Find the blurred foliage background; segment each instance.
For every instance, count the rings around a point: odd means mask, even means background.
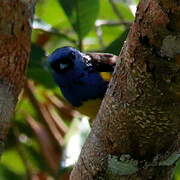
[[[99,51],[113,53],[118,55],[128,32],[130,26],[133,21],[138,0],[38,0],[33,24],[32,41],[32,49],[27,74],[27,78],[23,92],[21,93],[20,100],[16,108],[15,116],[12,121],[12,127],[10,130],[5,148],[5,151],[2,157],[0,165],[0,180],[52,180],[56,179],[61,180],[65,180],[69,179],[69,175],[72,167],[78,156],[81,147],[90,129],[88,122],[88,117],[84,116],[71,107],[61,95],[59,88],[55,84],[50,73],[46,59],[47,55],[57,48],[64,46],[72,46],[84,51]],[[175,180],[180,180],[180,163],[176,167]]]

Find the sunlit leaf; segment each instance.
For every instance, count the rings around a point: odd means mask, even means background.
[[[119,3],[117,2],[116,4],[119,11],[122,15],[123,16],[125,21],[133,21],[134,19],[134,17],[129,7],[127,7],[129,6],[123,3]]]
[[[107,20],[117,19],[117,17],[112,9],[111,5],[109,4],[109,0],[101,0],[100,3],[100,12],[98,18],[101,19],[109,19]]]
[[[31,114],[31,115],[36,117],[36,111],[33,106],[31,102],[28,98],[22,98],[20,102],[18,104],[16,108],[16,111],[21,113],[16,113],[15,120],[17,122],[21,122],[26,123],[25,119],[24,118],[25,115],[30,114]]]
[[[57,0],[39,0],[36,6],[36,15],[40,18],[47,23],[48,23],[55,27],[62,25],[64,25],[60,27],[62,28],[60,29],[70,27],[69,25],[70,25],[62,9]]]
[[[105,0],[101,1],[101,3],[100,14],[98,18],[103,19],[107,19],[111,20],[114,19],[118,19],[118,17],[116,13],[114,11],[112,7],[109,2],[109,0]],[[135,18],[134,17],[132,13],[127,4],[123,3],[119,1],[114,1],[115,4],[117,9],[124,19],[124,21],[131,21]],[[107,12],[109,13],[106,13]]]
[[[133,3],[138,4],[139,2],[139,0],[133,0]]]
[[[99,0],[60,0],[59,1],[63,8],[71,23],[74,29],[78,34],[81,39],[89,32],[92,27],[93,26],[98,14],[99,8]]]
[[[4,166],[8,167],[8,169],[15,173],[21,175],[19,174],[24,174],[25,172],[25,168],[22,160],[20,156],[15,149],[10,149],[12,150],[9,150],[3,153],[1,161],[2,165],[6,165]]]

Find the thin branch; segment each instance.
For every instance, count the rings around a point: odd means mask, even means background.
[[[103,42],[103,38],[102,35],[103,37],[103,32],[101,28],[99,27],[101,26],[95,26],[95,28],[98,39],[101,49],[104,49],[105,47],[104,40]]]
[[[35,89],[35,85],[34,87],[33,81],[29,81],[31,80],[27,81],[26,80],[25,89],[26,93],[27,91],[28,96],[35,107],[35,108],[39,114],[41,118],[45,122],[51,133],[54,138],[61,147],[64,143],[64,140],[62,136],[57,129],[56,125],[55,125],[54,121],[48,111],[47,107],[45,107],[45,105],[37,101],[35,95],[33,94],[36,94]]]
[[[75,41],[72,37],[71,39],[68,35],[65,35],[68,33],[64,33],[62,32],[58,29],[53,27],[49,24],[46,23],[40,19],[36,17],[35,18],[33,22],[33,29],[35,30],[39,30],[44,31],[50,33],[52,33],[65,39],[68,41],[69,41],[74,44],[76,44],[76,39]]]
[[[57,128],[56,124],[54,123],[54,119],[52,119],[52,117],[47,108],[46,105],[44,105],[40,104],[40,110],[43,116],[46,123],[47,123],[48,127],[56,140],[59,144],[61,146],[65,145],[64,144],[64,139]]]
[[[32,169],[28,161],[28,158],[27,158],[23,148],[19,140],[20,134],[18,129],[15,124],[14,122],[13,127],[14,128],[12,128],[14,136],[15,136],[16,146],[17,151],[24,165],[26,171],[27,179],[27,180],[31,180],[32,174]]]
[[[44,96],[48,99],[51,104],[57,108],[60,112],[61,113],[67,117],[71,119],[75,117],[80,116],[80,113],[78,111],[74,110],[72,106],[69,104],[62,103],[64,102],[60,100],[60,99],[53,95],[49,95],[48,93],[44,93]]]
[[[35,120],[30,116],[28,115],[26,119],[28,123],[32,129],[34,133],[36,136],[41,148],[41,150],[48,164],[51,169],[52,171],[53,169],[53,174],[57,172],[58,166],[58,162],[60,158],[59,158],[60,156],[57,151],[54,144],[53,143],[51,137],[48,135],[47,130],[44,126]]]
[[[47,104],[49,105],[46,105],[46,107],[52,119],[53,119],[56,126],[60,133],[60,135],[61,133],[63,137],[68,131],[68,128],[57,112],[56,112],[54,108],[51,104]]]
[[[105,47],[103,40],[103,32],[101,28],[101,27],[106,26],[111,27],[115,26],[119,26],[123,25],[127,27],[125,28],[129,28],[131,26],[132,22],[126,21],[118,22],[120,21],[105,20],[96,20],[95,25],[96,32],[99,42],[101,49],[104,49]]]
[[[119,25],[131,26],[132,24],[132,22],[128,21],[121,21],[123,22],[108,20],[102,20],[98,19],[100,20],[96,20],[95,25],[96,27],[109,26],[121,26]]]

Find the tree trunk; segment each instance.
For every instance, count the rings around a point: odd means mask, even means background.
[[[10,124],[10,120],[13,114],[16,103],[24,82],[24,74],[27,64],[29,56],[30,49],[31,27],[34,5],[36,0],[30,0],[26,1],[22,0],[0,0],[0,60],[0,152],[4,151],[3,148],[4,141],[8,131]]]
[[[179,140],[180,124],[180,0],[141,0],[137,10],[135,21],[131,28],[130,32],[122,50],[107,92],[95,121],[94,120],[92,130],[82,150],[78,161],[71,175],[71,180],[115,179],[128,180],[126,179],[141,180],[151,179],[156,180],[162,180],[171,179],[173,167],[180,156],[179,152],[180,148]]]

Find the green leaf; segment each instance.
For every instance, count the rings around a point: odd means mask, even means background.
[[[119,11],[122,15],[124,18],[124,20],[133,21],[134,19],[134,17],[129,7],[127,7],[129,6],[124,3],[119,2],[117,1],[116,5],[119,10]]]
[[[100,3],[100,10],[99,17],[97,18],[101,19],[105,19],[107,20],[110,19],[108,20],[113,19],[118,19],[111,6],[109,2],[109,0],[101,0]]]
[[[133,0],[133,3],[138,4],[139,2],[139,0]]]
[[[93,26],[98,14],[99,10],[99,0],[59,0],[59,1],[65,12],[74,29],[78,35],[79,37],[79,39],[83,39],[84,36],[90,31]]]
[[[27,74],[28,78],[32,79],[37,82],[49,88],[54,88],[56,86],[52,77],[52,75],[49,71],[47,61],[47,57],[45,55],[45,51],[41,48],[34,44],[32,44],[30,58],[29,66],[28,67]]]
[[[35,168],[36,168],[42,171],[49,172],[50,174],[50,168],[49,170],[48,165],[47,163],[42,155],[41,150],[39,153],[33,146],[29,145],[25,145],[23,146],[26,151],[26,154],[29,159],[29,163],[30,161],[31,163],[34,167]]]
[[[176,167],[174,173],[174,179],[176,180],[180,180],[180,158],[176,164]]]
[[[8,167],[9,170],[14,172],[15,173],[20,175],[25,174],[25,168],[23,162],[21,158],[15,149],[10,150],[6,151],[5,151],[2,156],[1,165],[6,165],[4,166]]]
[[[116,39],[107,47],[106,48],[104,51],[105,52],[112,53],[118,55],[119,55],[121,49],[124,43],[124,41],[125,41],[129,30],[126,30]]]
[[[25,177],[16,173],[11,170],[6,166],[2,164],[0,166],[0,179],[3,180],[21,180],[25,179]],[[15,161],[14,164],[16,164]]]
[[[47,23],[52,24],[50,25],[55,26],[64,25],[60,27],[63,28],[70,27],[70,24],[69,24],[65,15],[62,9],[57,0],[41,0],[40,2],[39,0],[36,6],[36,16],[40,18]]]
[[[97,18],[102,19],[117,20],[118,18],[118,17],[115,12],[114,12],[112,7],[110,3],[109,4],[109,0],[104,0],[99,2],[101,2],[99,17]],[[126,3],[123,3],[119,1],[114,1],[114,2],[116,6],[119,11],[119,12],[123,17],[125,21],[131,21],[135,18],[134,17],[131,11]],[[107,12],[109,13],[106,13]]]
[[[37,66],[41,65],[43,60],[45,57],[45,51],[40,47],[35,44],[32,44],[31,48],[30,61],[29,66],[32,67],[30,66],[34,67],[32,66]]]

